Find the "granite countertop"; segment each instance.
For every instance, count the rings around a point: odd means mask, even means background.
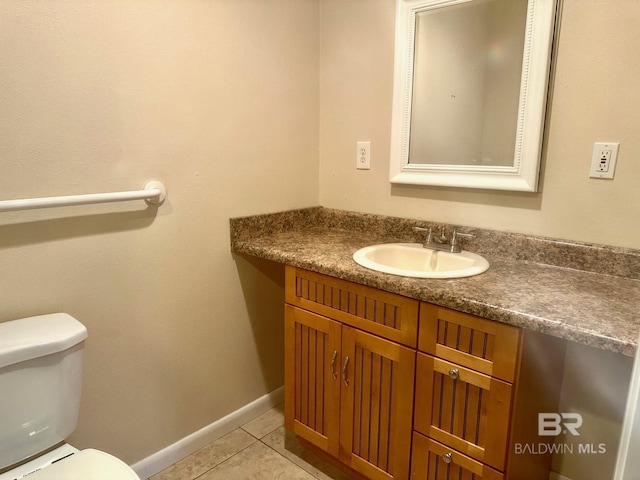
[[[232,252],[255,256],[333,276],[512,325],[630,356],[635,355],[636,341],[640,332],[640,251],[597,245],[580,244],[545,238],[460,227],[460,231],[472,233],[477,236],[464,248],[485,256],[490,262],[490,269],[481,275],[457,279],[415,279],[376,272],[360,266],[352,260],[353,252],[365,246],[396,241],[416,241],[413,225],[440,227],[423,221],[346,212],[317,208],[230,220]]]

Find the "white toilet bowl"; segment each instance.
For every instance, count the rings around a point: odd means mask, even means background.
[[[122,461],[107,453],[92,449],[79,450],[64,442],[76,427],[79,413],[82,370],[82,352],[87,334],[86,328],[69,314],[59,313],[0,323],[0,424],[0,473],[0,480],[18,480],[24,478],[31,480],[140,480],[134,471]]]

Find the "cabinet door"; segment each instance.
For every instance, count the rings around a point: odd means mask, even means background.
[[[374,480],[381,479],[408,479],[409,472],[413,401],[413,388],[415,365],[415,352],[395,343],[343,325],[342,343],[343,355],[341,377],[340,460],[355,470]]]
[[[500,473],[468,457],[448,448],[441,444],[414,432],[412,452],[412,467],[411,480],[503,480],[504,476]]]
[[[340,344],[341,324],[327,318],[285,304],[285,426],[296,434],[322,449],[337,457],[339,453],[339,440],[340,364]]]
[[[503,472],[505,465],[511,408],[512,385],[455,364],[420,353],[417,360],[415,419],[415,429],[427,436],[497,469]]]

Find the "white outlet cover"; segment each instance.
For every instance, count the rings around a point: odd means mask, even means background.
[[[371,153],[371,141],[358,141],[357,144],[356,165],[356,169],[366,170],[370,169]]]
[[[590,172],[590,177],[600,179],[613,179],[615,171],[617,158],[618,155],[619,143],[611,142],[595,142],[592,157]],[[605,150],[611,152],[609,163],[609,168],[605,171],[601,171],[599,167],[602,154]]]

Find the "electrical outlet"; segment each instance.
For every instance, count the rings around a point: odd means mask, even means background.
[[[359,141],[357,144],[356,169],[370,169],[371,149],[371,141]]]
[[[611,155],[611,150],[600,150],[597,156],[599,157],[598,164],[596,167],[599,172],[607,172],[609,171]]]
[[[607,179],[613,179],[614,175],[618,152],[619,143],[602,143],[596,142],[594,145],[590,173],[590,178]]]

